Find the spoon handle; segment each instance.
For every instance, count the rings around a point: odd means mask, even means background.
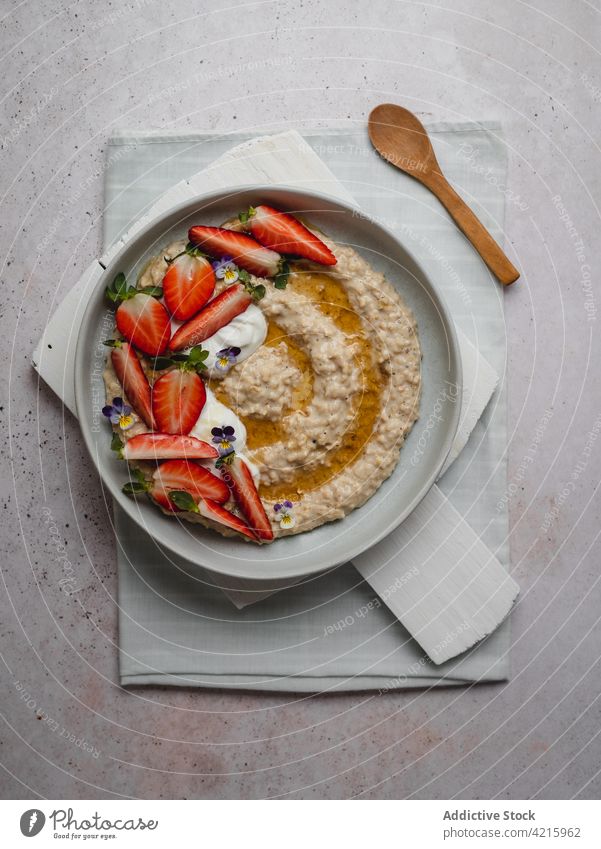
[[[502,284],[508,285],[516,281],[519,277],[519,273],[500,247],[474,213],[452,187],[440,172],[432,172],[425,183],[438,198],[454,220],[460,229],[472,244],[490,270]]]

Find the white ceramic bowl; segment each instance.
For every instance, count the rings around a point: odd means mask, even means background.
[[[79,330],[75,366],[76,400],[79,419],[85,441],[103,482],[118,505],[162,546],[177,556],[225,575],[261,580],[293,578],[308,575],[350,560],[390,533],[416,506],[435,481],[449,451],[457,428],[460,412],[461,382],[461,360],[453,322],[438,290],[404,244],[382,226],[362,216],[356,209],[327,196],[284,187],[252,186],[211,193],[182,203],[141,229],[114,258],[92,294]],[[132,500],[120,491],[127,474],[123,463],[111,452],[109,429],[103,421],[104,388],[98,364],[103,351],[102,342],[107,336],[107,305],[103,296],[106,285],[122,270],[132,282],[145,262],[171,240],[185,237],[191,224],[218,224],[259,201],[300,214],[340,244],[350,244],[394,285],[416,316],[423,356],[420,418],[409,435],[396,469],[369,501],[342,520],[323,525],[310,532],[282,538],[269,545],[253,545],[164,515],[147,499]]]

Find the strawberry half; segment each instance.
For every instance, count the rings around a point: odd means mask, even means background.
[[[267,205],[252,207],[245,213],[241,213],[239,217],[242,224],[254,237],[261,244],[281,254],[293,254],[313,261],[323,265],[335,265],[337,261],[333,253],[318,237],[292,216]]]
[[[155,425],[151,407],[151,388],[134,349],[127,342],[120,340],[108,340],[103,344],[112,347],[111,360],[118,379],[131,406],[149,428],[154,428]]]
[[[215,447],[192,436],[174,435],[163,433],[145,433],[134,436],[127,441],[121,452],[121,456],[128,461],[135,460],[190,459],[202,459],[219,457],[219,453]]]
[[[106,290],[106,295],[111,302],[119,305],[116,312],[116,324],[122,335],[143,352],[152,356],[157,356],[163,353],[168,347],[171,329],[169,316],[165,308],[157,299],[162,296],[162,289],[158,287],[149,287],[141,289],[128,285],[125,276],[120,272]]]
[[[172,509],[179,509],[188,512],[197,513],[206,518],[229,527],[256,542],[256,538],[253,533],[240,518],[236,516],[215,501],[209,498],[202,498],[197,501],[186,491],[173,491],[169,493],[169,498],[173,506]]]
[[[200,514],[206,518],[225,525],[256,542],[256,536],[248,526],[239,518],[213,500],[204,498],[198,504]]]
[[[274,277],[282,270],[283,260],[278,253],[263,246],[246,234],[227,229],[207,226],[195,226],[190,229],[188,235],[189,241],[203,250],[210,255],[220,259],[224,257],[231,258],[234,263],[247,271],[259,277]]]
[[[185,491],[195,499],[208,498],[219,504],[225,503],[229,497],[229,490],[223,481],[207,469],[191,461],[181,460],[168,460],[160,464],[153,476],[153,487],[150,494],[154,499],[168,497],[168,493],[174,491]]]
[[[197,313],[209,300],[214,292],[215,284],[215,277],[213,269],[210,263],[205,257],[197,255],[192,251],[187,250],[170,261],[168,269],[162,281],[162,287],[166,306],[173,318],[180,320],[187,320]]]
[[[224,290],[216,297],[197,315],[177,330],[170,342],[170,346],[173,351],[179,351],[198,344],[212,336],[234,318],[245,311],[253,300],[252,294],[248,292],[242,283],[235,283]]]
[[[170,325],[169,316],[163,305],[154,297],[140,293],[125,301],[118,308],[116,314],[116,324],[121,334],[143,352],[152,356],[160,355],[167,349],[170,338]]]
[[[171,357],[159,357],[154,360],[155,370],[161,370],[173,365],[176,368],[160,377],[153,385],[151,396],[152,410],[157,430],[166,434],[188,434],[196,422],[206,402],[206,390],[200,374],[206,368],[204,362],[209,353],[197,345],[187,354],[175,354]]]
[[[273,539],[273,531],[255,484],[250,470],[244,461],[232,454],[220,461],[220,472],[225,482],[231,491],[235,501],[246,520],[249,526],[260,540],[269,541]]]

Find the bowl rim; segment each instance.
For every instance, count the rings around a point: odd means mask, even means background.
[[[106,283],[120,263],[123,255],[128,252],[162,221],[183,211],[193,204],[208,205],[223,198],[233,197],[242,192],[254,191],[258,194],[277,191],[301,195],[338,206],[346,211],[361,212],[362,219],[388,236],[406,253],[428,285],[430,294],[442,319],[445,328],[458,399],[462,398],[463,374],[461,354],[456,328],[451,312],[438,286],[411,249],[397,234],[361,210],[359,205],[327,193],[281,183],[271,184],[248,183],[195,194],[176,203],[150,219],[112,255],[105,266],[102,261],[103,255],[97,260],[104,270],[94,286],[87,295],[88,299],[77,334],[74,365],[75,379],[75,402],[80,428],[86,448],[100,477],[102,487],[108,489],[112,497],[116,496],[112,486],[104,477],[95,453],[91,430],[83,413],[85,407],[84,386],[87,375],[84,371],[84,352],[89,340],[89,332],[93,319],[93,297]],[[237,568],[235,559],[227,570],[219,564],[206,564],[196,560],[165,540],[139,520],[134,502],[119,505],[135,523],[157,543],[171,554],[219,575],[266,584],[274,581],[293,580],[316,575],[350,561],[379,543],[399,526],[415,509],[434,485],[448,457],[458,430],[461,414],[461,402],[453,405],[446,436],[439,450],[439,461],[424,481],[413,498],[386,527],[370,538],[368,544],[361,542],[349,547],[342,558],[337,556],[319,560],[318,565],[308,563],[303,567],[294,567],[295,571],[287,571],[285,576],[269,573],[249,577],[248,572]]]

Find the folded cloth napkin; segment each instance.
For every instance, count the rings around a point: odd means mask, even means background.
[[[237,617],[237,639],[221,616],[223,603],[205,579],[203,593],[186,593],[187,605],[183,608],[171,598],[183,573],[188,581],[202,579],[190,564],[179,564],[179,578],[165,562],[167,558],[117,510],[117,533],[120,544],[121,660],[122,683],[194,683],[294,690],[412,686],[441,678],[456,682],[506,676],[507,626],[467,655],[436,670],[407,635],[384,653],[390,664],[381,665],[381,635],[401,627],[349,566],[302,585],[259,606],[285,611],[289,593],[300,607],[294,615],[306,639],[289,644],[296,628],[279,625],[285,647],[266,652],[247,642],[251,632],[260,646],[264,635],[244,627],[245,618]],[[107,179],[106,244],[128,228],[124,240],[134,233],[149,204],[166,187],[163,181],[183,177],[183,181],[170,188],[150,210],[151,215],[196,192],[232,183],[277,182],[310,184],[323,191],[344,196],[345,190],[297,133],[286,133],[229,151],[202,174],[192,175],[191,169],[216,152],[225,140],[205,137],[134,137],[114,139],[109,153]],[[453,518],[457,515],[437,488],[402,528],[404,557],[414,578],[426,553],[436,551],[432,536],[440,522],[421,532],[428,518],[446,516],[449,539],[439,538],[440,545],[457,554],[452,561],[450,584],[439,559],[428,563],[430,605],[423,611],[412,593],[395,591],[404,569],[390,559],[390,541],[382,563],[368,556],[358,566],[396,614],[409,617],[412,631],[438,663],[455,654],[457,638],[469,645],[493,628],[499,619],[452,620],[444,626],[448,639],[432,642],[441,627],[429,628],[433,604],[439,610],[442,622],[452,594],[460,591],[466,551],[472,552],[482,570],[491,570],[492,590],[504,597],[507,610],[517,590],[472,528]],[[367,184],[357,173],[357,152],[363,157],[366,138],[326,133],[309,137],[314,150],[333,152],[339,169],[350,155],[358,188],[369,186],[378,211],[395,209],[400,200],[412,199],[411,215],[397,217],[416,223],[404,234],[434,258],[457,289],[464,307],[471,306],[471,286],[491,286],[477,260],[445,220],[442,234],[436,234],[436,252],[427,237],[428,227],[415,220],[423,214],[438,228],[440,211],[406,181],[386,198],[384,172]],[[460,452],[497,379],[494,370],[462,333],[462,351],[465,375],[462,424],[449,461]],[[502,149],[491,130],[462,124],[459,128],[434,129],[434,135],[454,141],[456,163],[471,162],[461,150],[483,151],[502,177]],[[229,662],[205,649],[207,636],[199,624],[208,620],[220,646],[225,628],[225,646],[240,641],[242,653],[226,652]],[[258,594],[255,586],[228,586],[225,590],[238,606],[274,592],[274,585]],[[41,372],[69,404],[64,358],[60,366],[61,387],[45,359]],[[322,641],[346,630],[344,656],[351,659],[350,666],[331,654],[335,640]],[[505,438],[502,393],[497,396],[495,429]],[[499,230],[502,206],[501,194],[487,198]],[[466,263],[467,272],[460,276],[448,259],[459,248],[457,264]],[[502,339],[502,316],[497,299],[495,345]],[[151,587],[156,576],[169,577],[159,593]],[[349,636],[350,623],[360,646],[370,645],[366,656]],[[498,525],[497,542],[503,547],[502,518]],[[273,627],[264,628],[272,647]],[[192,633],[186,626],[192,613]],[[474,314],[466,312],[474,327]]]

